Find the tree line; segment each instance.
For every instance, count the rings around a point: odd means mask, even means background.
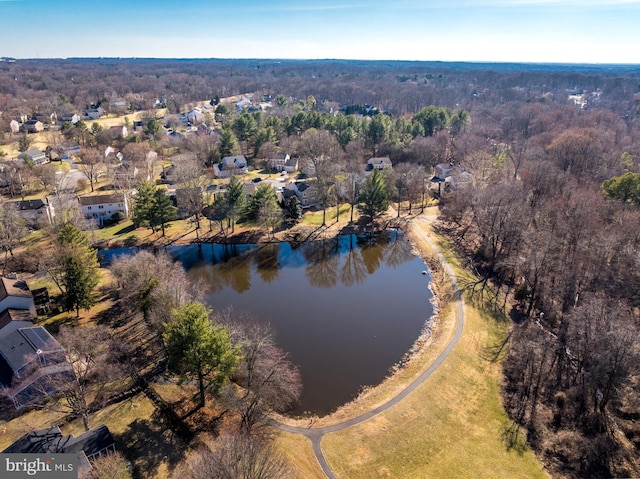
[[[640,211],[635,197],[638,168],[637,129],[628,130],[617,116],[603,111],[567,115],[561,107],[532,108],[501,119],[500,142],[495,142],[492,151],[473,153],[467,163],[477,174],[475,187],[444,196],[441,219],[443,227],[469,257],[480,277],[465,286],[470,295],[487,297],[497,312],[511,303],[514,307],[508,312],[514,323],[506,343],[496,346],[496,357],[504,357],[503,401],[514,423],[506,435],[516,445],[520,427],[526,431],[526,439],[560,475],[571,477],[605,477],[637,474],[640,466],[637,460],[638,433],[632,419],[638,412],[637,395],[640,354],[638,309],[640,305],[639,240]],[[548,121],[550,115],[559,115],[567,122],[562,125]]]

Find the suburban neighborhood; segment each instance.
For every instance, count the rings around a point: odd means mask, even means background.
[[[640,216],[637,82],[634,71],[622,66],[440,64],[427,62],[72,58],[0,61],[0,449],[5,454],[72,454],[82,479],[200,479],[204,477],[243,477],[237,470],[268,463],[273,478],[466,477],[630,477],[640,474],[637,390],[640,364],[638,342],[639,237]],[[332,405],[305,403],[310,397],[321,402],[351,379],[356,385]],[[377,378],[359,380],[375,366]],[[333,359],[338,373],[326,374]]]

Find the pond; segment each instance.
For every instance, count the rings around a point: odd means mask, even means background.
[[[222,310],[231,306],[235,311],[248,312],[257,319],[270,323],[276,331],[278,344],[300,368],[303,382],[303,395],[295,413],[309,412],[324,415],[355,398],[363,386],[378,385],[410,348],[433,313],[429,284],[431,277],[424,262],[414,255],[408,241],[394,231],[373,236],[343,235],[330,240],[314,241],[300,244],[274,243],[259,245],[206,244],[169,247],[168,251],[183,264],[190,278],[207,285],[206,301],[215,310]]]

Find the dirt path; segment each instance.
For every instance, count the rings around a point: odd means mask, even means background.
[[[303,435],[311,441],[314,453],[326,477],[330,479],[336,479],[322,451],[321,442],[325,434],[342,430],[363,422],[383,412],[396,405],[423,383],[446,359],[458,342],[462,335],[464,324],[464,313],[461,293],[453,270],[427,232],[430,220],[423,216],[413,218],[411,226],[414,233],[426,241],[433,250],[445,268],[447,273],[453,284],[456,296],[457,323],[455,332],[451,340],[445,349],[427,369],[416,379],[397,395],[385,403],[365,413],[351,419],[325,427],[307,428],[292,426],[273,421],[274,427],[286,432]]]

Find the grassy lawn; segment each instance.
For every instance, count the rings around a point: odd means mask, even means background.
[[[169,477],[171,470],[182,458],[186,450],[186,446],[171,430],[166,422],[159,414],[152,402],[141,393],[129,400],[110,406],[98,412],[91,417],[91,425],[96,426],[105,423],[113,435],[116,442],[116,446],[127,458],[131,460],[137,477],[144,479],[158,478],[163,479]],[[62,429],[62,433],[77,435],[83,432],[81,421],[75,421]]]
[[[323,210],[317,211],[307,211],[304,215],[301,224],[305,225],[322,226]],[[351,206],[347,204],[340,205],[339,219],[340,223],[348,222],[350,217],[350,210]],[[328,207],[326,210],[326,223],[330,226],[336,222],[337,207]],[[358,214],[356,210],[353,217],[357,219]]]
[[[365,423],[325,437],[323,447],[327,459],[338,477],[352,478],[389,477],[405,478],[428,477],[441,478],[482,477],[493,478],[498,477],[521,478],[548,477],[532,452],[525,447],[521,450],[508,450],[501,436],[509,421],[502,406],[499,388],[501,373],[499,364],[488,361],[482,353],[505,333],[505,327],[481,315],[474,308],[466,307],[466,332],[452,355],[424,384],[397,406]]]
[[[301,436],[283,432],[276,437],[275,444],[276,448],[283,454],[283,456],[292,467],[295,478],[304,479],[324,479],[326,478],[318,464],[312,449],[311,442]]]

